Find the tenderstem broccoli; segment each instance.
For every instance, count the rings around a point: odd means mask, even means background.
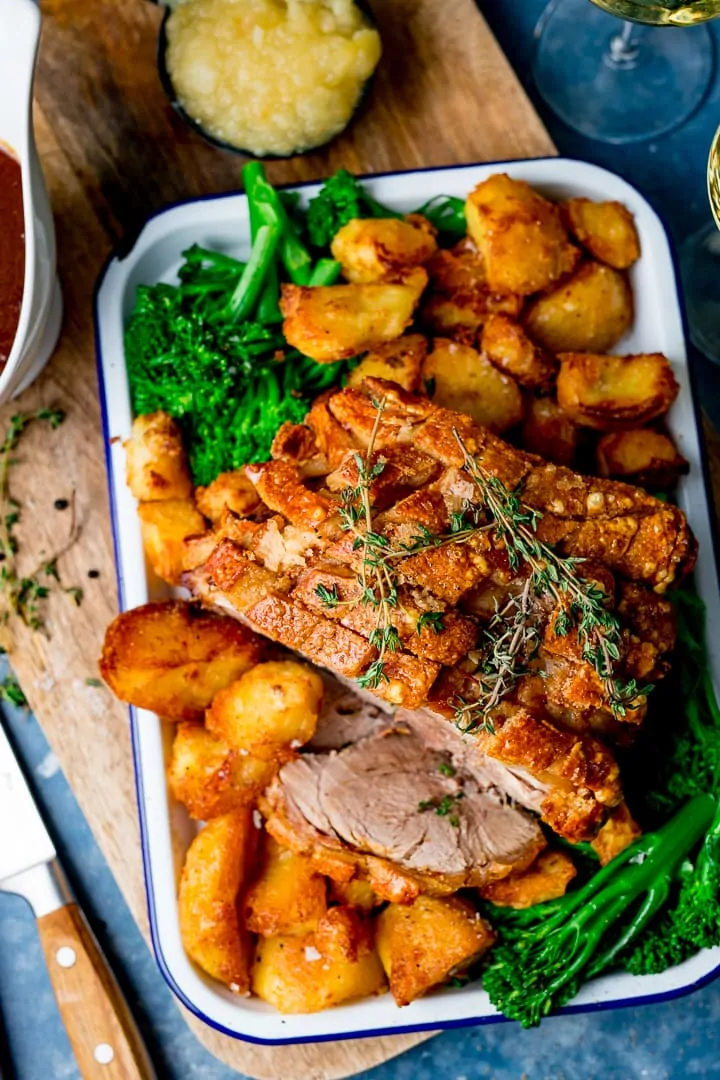
[[[636,840],[579,889],[559,899],[523,910],[493,909],[490,917],[502,931],[501,944],[492,952],[482,982],[494,1005],[510,1018],[519,1020],[524,1027],[536,1026],[544,1015],[570,1001],[584,981],[613,967],[622,953],[637,938],[667,902],[674,884],[681,878],[685,861],[713,824],[717,811],[716,799],[706,794],[694,797],[663,827]],[[717,896],[712,903],[717,908]]]
[[[326,249],[342,226],[355,218],[400,218],[405,216],[377,202],[355,177],[346,170],[341,169],[325,182],[317,196],[310,200],[307,212],[307,231],[311,244],[317,248]],[[463,200],[448,196],[438,196],[414,211],[425,215],[445,238],[450,241],[460,239],[466,231]]]
[[[664,706],[672,740],[660,748],[661,769],[653,779],[650,755],[642,753],[645,811],[664,813],[665,823],[624,850],[580,888],[555,901],[516,911],[488,906],[488,916],[500,932],[500,944],[492,954],[482,981],[496,1007],[528,1027],[572,998],[585,980],[617,966],[636,974],[657,973],[684,960],[702,948],[720,944],[720,713],[707,660],[704,604],[689,586],[672,594],[677,614],[677,644],[673,667],[677,694],[669,693]],[[652,733],[653,743],[659,743],[657,730]]]

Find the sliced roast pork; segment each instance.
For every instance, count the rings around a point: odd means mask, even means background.
[[[450,412],[381,380],[369,379],[359,386],[332,393],[312,409],[297,439],[286,426],[275,460],[245,468],[260,501],[259,508],[243,518],[229,507],[212,532],[190,546],[183,583],[200,602],[243,620],[255,630],[347,680],[361,680],[388,705],[413,710],[428,709],[452,722],[460,707],[482,698],[480,653],[494,610],[522,587],[523,567],[511,566],[503,539],[484,517],[459,540],[453,534],[474,511],[476,495],[456,434],[487,475],[520,492],[524,501],[538,512],[537,535],[562,554],[578,558],[606,593],[608,606],[615,606],[621,630],[616,674],[631,685],[657,681],[664,673],[674,633],[661,593],[692,567],[696,545],[681,510],[635,487],[577,474],[515,449],[462,414]],[[646,703],[641,694],[622,715],[613,715],[606,681],[585,658],[576,633],[554,633],[556,616],[540,597],[536,624],[540,645],[529,670],[476,733],[475,741],[488,769],[502,772],[502,790],[515,792],[554,829],[572,841],[591,839],[622,797],[614,755],[608,744],[637,729]],[[368,595],[362,533],[369,531],[394,550],[392,569],[393,604],[386,604],[380,630],[376,598]],[[367,476],[367,509],[347,525],[361,473]],[[394,636],[394,647],[383,650],[381,676],[369,677],[379,659],[377,644],[386,630]],[[663,633],[654,629],[662,614]]]
[[[377,716],[370,719],[375,731],[348,746],[325,753],[305,753],[284,767],[266,795],[267,828],[276,838],[297,851],[309,853],[328,876],[347,879],[358,872],[368,877],[377,895],[390,900],[407,900],[420,893],[449,894],[464,886],[477,886],[505,877],[514,870],[528,866],[546,844],[537,820],[512,803],[498,781],[503,775],[491,765],[487,767],[474,747],[444,722],[432,717],[403,713],[379,726]]]

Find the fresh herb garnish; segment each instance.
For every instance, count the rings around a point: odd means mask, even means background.
[[[65,420],[62,410],[42,408],[33,412],[17,414],[11,418],[10,426],[0,446],[0,624],[8,632],[12,618],[17,617],[31,629],[47,634],[44,612],[44,603],[50,595],[51,587],[41,577],[60,584],[60,576],[57,565],[59,559],[76,541],[79,531],[75,518],[75,496],[63,501],[70,509],[70,519],[67,540],[51,557],[46,559],[31,573],[20,573],[17,564],[18,542],[14,531],[21,519],[22,508],[10,492],[10,472],[15,460],[13,456],[26,429],[34,422],[47,423],[53,431]],[[69,593],[78,604],[82,594],[75,586],[62,590]]]
[[[419,618],[416,625],[416,631],[419,636],[422,632],[422,630],[426,627],[433,631],[436,635],[444,631],[443,611],[425,611]]]
[[[0,699],[6,701],[15,707],[27,707],[28,702],[24,693],[18,682],[14,677],[10,676],[0,681]]]
[[[523,502],[518,491],[509,491],[499,478],[489,473],[468,451],[459,433],[454,431],[464,458],[464,468],[475,484],[480,504],[492,518],[496,536],[504,543],[511,569],[516,572],[525,566],[530,572],[530,586],[535,596],[552,597],[558,606],[554,627],[555,633],[561,637],[576,629],[583,659],[591,664],[603,682],[605,693],[613,714],[620,718],[640,706],[641,700],[653,689],[652,685],[640,685],[634,678],[624,682],[615,674],[614,665],[619,659],[622,640],[620,624],[614,614],[606,607],[607,597],[601,589],[578,574],[576,568],[584,560],[559,555],[548,545],[537,539],[536,530],[541,514]],[[528,643],[533,648],[536,641],[527,642],[526,617],[520,606],[501,636],[502,646],[499,652],[494,647],[487,659],[489,670],[481,672],[480,681],[490,678],[494,691],[480,700],[475,719],[480,723],[482,718],[512,687],[521,672],[516,665],[527,658]],[[472,712],[463,704],[462,717],[472,716]],[[508,646],[518,646],[513,653]]]
[[[460,822],[454,811],[456,810],[458,802],[464,797],[464,792],[461,790],[454,794],[446,794],[441,799],[434,798],[422,800],[418,803],[418,810],[420,813],[432,810],[437,816],[444,817],[448,817],[449,823],[454,827],[459,827]]]

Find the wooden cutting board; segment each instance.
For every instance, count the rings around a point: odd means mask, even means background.
[[[22,444],[12,484],[25,505],[20,557],[29,569],[61,544],[68,526],[68,512],[54,509],[55,499],[75,496],[80,539],[59,562],[64,583],[84,587],[82,607],[60,593],[50,601],[50,640],[29,632],[18,633],[11,660],[33,710],[44,729],[130,907],[147,938],[148,931],[126,710],[105,689],[91,686],[104,629],[118,611],[94,356],[92,309],[93,285],[112,244],[131,237],[149,214],[171,201],[238,187],[241,158],[214,149],[185,127],[168,105],[159,84],[155,60],[157,30],[163,12],[147,0],[43,0],[44,28],[36,88],[36,137],[56,216],[60,274],[65,302],[65,323],[58,350],[42,378],[22,399],[0,412],[2,431],[13,413],[46,405],[63,407],[68,419],[56,433],[31,428]],[[553,154],[554,148],[472,0],[377,0],[373,5],[386,52],[363,116],[327,150],[267,167],[272,181],[289,182],[323,177],[341,165],[360,173]],[[223,1036],[186,1014],[195,1034],[214,1055],[254,1078],[321,1080],[347,1076],[380,1063],[430,1036],[419,1034],[282,1048],[255,1047]]]

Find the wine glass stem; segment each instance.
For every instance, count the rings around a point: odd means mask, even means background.
[[[637,61],[640,49],[637,28],[632,22],[624,21],[621,31],[610,38],[608,51],[605,57],[605,61],[610,67],[627,69],[634,67]]]

